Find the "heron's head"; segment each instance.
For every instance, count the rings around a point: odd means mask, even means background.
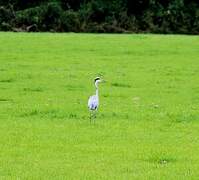
[[[98,83],[103,82],[103,81],[100,77],[96,77],[94,80],[95,85],[97,88]]]

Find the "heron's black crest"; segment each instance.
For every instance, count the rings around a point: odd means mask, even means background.
[[[98,79],[99,80],[101,79],[98,77],[94,79],[95,83]]]

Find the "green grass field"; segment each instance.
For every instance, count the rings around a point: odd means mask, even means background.
[[[199,174],[199,42],[199,36],[161,35],[102,35],[89,34],[11,33],[0,33],[0,179],[96,179],[149,179],[154,180],[199,179]],[[93,79],[97,76],[103,77],[107,82],[100,85],[100,106],[95,123],[90,123],[87,102],[88,97],[94,93]]]

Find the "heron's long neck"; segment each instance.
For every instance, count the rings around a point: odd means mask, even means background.
[[[96,96],[99,97],[98,90],[98,88],[96,88]]]
[[[98,84],[95,84],[96,90],[96,96],[99,97],[98,88]]]

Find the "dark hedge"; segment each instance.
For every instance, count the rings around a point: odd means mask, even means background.
[[[87,32],[110,33],[140,33],[138,32],[147,33],[161,33],[192,34],[199,34],[199,4],[198,0],[118,0],[53,0],[28,0],[30,1],[22,0],[0,0],[0,31],[40,31],[63,32]]]

